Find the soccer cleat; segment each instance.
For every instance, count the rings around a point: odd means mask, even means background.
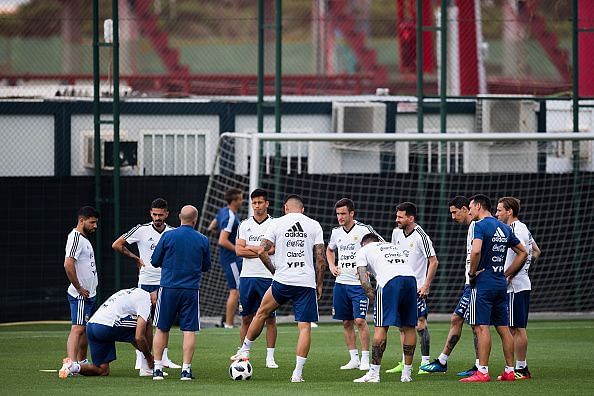
[[[153,376],[153,369],[140,369],[139,372],[139,376],[142,377],[149,377]],[[169,375],[167,372],[163,371],[163,376],[165,377]]]
[[[514,381],[516,380],[514,371],[506,373],[505,370],[502,374],[497,377],[497,380],[500,381]]]
[[[71,373],[71,368],[73,363],[71,359],[69,358],[64,358],[63,360],[63,364],[58,373],[59,378],[64,379],[68,377]]]
[[[86,358],[78,362],[80,364],[89,364],[89,362],[88,358]]]
[[[192,374],[192,370],[190,369],[186,370],[181,371],[180,380],[185,381],[193,380],[194,378]]]
[[[379,383],[380,381],[380,376],[378,375],[374,375],[369,371],[363,376],[359,378],[353,380],[353,382],[358,383]]]
[[[182,368],[182,366],[177,364],[170,360],[166,361],[168,362],[164,362],[163,366],[169,368],[174,369],[178,369]]]
[[[401,380],[400,381],[404,383],[409,382],[413,381],[411,380],[413,379],[409,376],[401,376]]]
[[[460,379],[459,382],[469,383],[472,382],[488,382],[492,381],[488,373],[484,374],[477,370],[475,373],[468,377]]]
[[[361,361],[359,368],[359,370],[364,371],[368,371],[370,368],[369,361]]]
[[[515,379],[518,380],[522,380],[529,379],[531,378],[531,374],[527,367],[526,367],[522,369],[516,369],[515,372]]]
[[[341,370],[345,370],[358,369],[360,368],[360,362],[351,360],[348,363],[340,367]]]
[[[272,369],[277,369],[279,367],[278,364],[276,364],[275,360],[271,359],[267,359],[266,362],[266,367]]]
[[[153,369],[153,380],[162,380],[164,379],[164,375],[163,370],[159,369],[155,369],[154,371]]]
[[[419,375],[423,371],[426,373],[446,373],[447,371],[447,361],[445,365],[440,363],[439,359],[433,359],[435,360],[430,363],[420,366]]]
[[[292,375],[291,381],[292,383],[296,383],[305,382],[302,376],[297,377],[293,376]]]
[[[404,364],[401,362],[399,362],[398,365],[391,369],[386,370],[386,373],[401,373],[403,369]]]
[[[417,374],[420,375],[425,375],[430,373],[426,371],[421,368],[419,368],[419,370]]]
[[[457,376],[461,377],[465,377],[472,376],[474,373],[478,371],[478,370],[475,364],[473,367],[467,370],[460,372],[457,373]]]
[[[237,353],[230,357],[230,360],[233,361],[238,361],[242,360],[242,361],[251,359],[250,358],[250,352],[249,350],[245,350],[239,349],[237,352]]]

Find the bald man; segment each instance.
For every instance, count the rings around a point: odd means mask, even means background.
[[[164,380],[162,355],[164,348],[168,342],[169,332],[177,314],[179,314],[180,329],[183,333],[183,364],[180,380],[193,380],[191,364],[195,347],[195,333],[200,329],[199,306],[199,289],[202,272],[209,271],[211,263],[208,239],[202,234],[194,230],[198,217],[198,211],[194,206],[186,205],[181,210],[179,215],[181,226],[164,234],[160,240],[152,255],[151,262],[154,267],[162,267],[159,295],[155,312],[157,328],[153,341],[154,363],[153,380]]]

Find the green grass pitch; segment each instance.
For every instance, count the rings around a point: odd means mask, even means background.
[[[323,324],[312,330],[312,347],[304,372],[305,383],[293,384],[289,382],[294,365],[297,333],[295,324],[279,326],[276,360],[281,368],[274,370],[264,368],[265,354],[264,334],[256,343],[252,351],[253,377],[250,381],[234,382],[228,376],[229,355],[233,354],[239,342],[238,330],[207,328],[198,334],[193,366],[195,381],[179,381],[179,370],[168,370],[171,376],[160,382],[153,382],[150,377],[139,378],[133,367],[135,355],[132,346],[118,343],[118,359],[111,364],[110,377],[72,377],[62,381],[55,373],[43,372],[39,370],[58,369],[65,350],[68,326],[63,324],[41,324],[0,326],[0,372],[2,376],[1,393],[7,395],[21,394],[68,395],[78,394],[107,395],[152,394],[186,394],[190,392],[211,395],[248,394],[266,395],[309,394],[392,394],[400,392],[428,395],[490,394],[513,395],[544,394],[594,394],[594,321],[534,321],[529,324],[529,347],[528,362],[534,379],[512,383],[463,384],[458,382],[455,373],[471,366],[474,359],[470,329],[466,325],[462,338],[450,360],[448,373],[419,376],[413,370],[413,382],[405,384],[399,382],[399,375],[384,374],[384,370],[393,366],[402,354],[398,346],[397,329],[391,329],[382,367],[381,384],[356,384],[351,381],[362,375],[361,371],[340,371],[339,366],[347,362],[348,358],[340,324]],[[430,323],[433,357],[439,353],[448,331],[449,323]],[[499,337],[493,332],[493,349],[491,355],[490,370],[493,380],[504,369]],[[170,340],[170,354],[174,361],[181,363],[181,332],[173,328]],[[418,369],[420,351],[417,346],[414,368]]]

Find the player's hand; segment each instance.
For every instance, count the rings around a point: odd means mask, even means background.
[[[471,277],[469,273],[469,283],[471,287],[474,287],[476,284],[476,280],[480,274],[481,273],[486,269],[482,269],[475,272],[474,276]]]
[[[84,287],[80,287],[76,289],[79,294],[85,299],[90,297],[90,292],[88,290],[83,288]]]
[[[138,258],[137,263],[137,267],[139,270],[144,266],[145,266],[144,262],[143,261],[141,258]]]
[[[336,276],[340,275],[341,271],[339,267],[335,265],[330,265],[330,270],[333,276],[338,277]]]
[[[369,304],[372,304],[374,302],[375,298],[375,292],[373,291],[369,291],[367,294],[367,296],[369,300]]]
[[[322,295],[323,288],[321,285],[316,287],[317,295],[317,300],[320,300]]]
[[[430,286],[425,284],[419,289],[418,294],[421,299],[426,299],[429,294],[429,292]]]

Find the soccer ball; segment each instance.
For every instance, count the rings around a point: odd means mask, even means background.
[[[236,360],[238,361],[233,361],[229,367],[229,374],[232,379],[238,381],[247,380],[251,379],[253,372],[252,366],[249,361],[245,360]]]

